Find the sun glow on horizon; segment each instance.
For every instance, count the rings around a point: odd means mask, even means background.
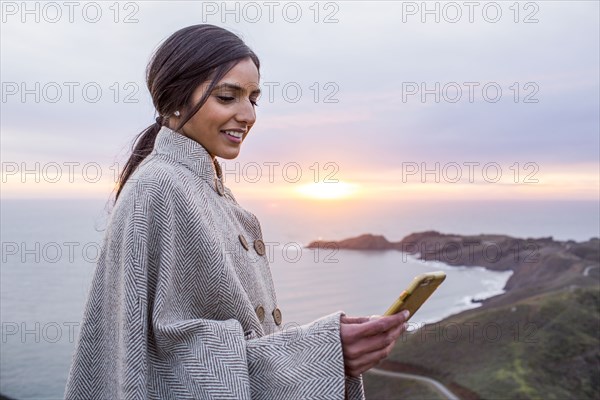
[[[313,199],[326,200],[331,200],[347,198],[351,197],[357,194],[359,190],[359,185],[339,181],[337,182],[320,182],[304,184],[297,188],[296,192],[304,197]]]
[[[599,197],[600,179],[597,163],[575,165],[548,165],[535,174],[533,181],[524,175],[515,176],[510,169],[492,183],[490,177],[474,176],[471,182],[466,176],[459,181],[444,179],[444,175],[402,175],[402,170],[395,169],[387,170],[362,168],[347,171],[348,180],[340,177],[333,181],[325,179],[294,181],[287,177],[280,180],[257,179],[243,175],[232,178],[230,174],[225,180],[224,185],[229,188],[239,200],[253,199],[272,200],[300,200],[320,206],[327,204],[339,206],[342,202],[386,201],[443,199],[448,200],[588,200],[597,201]],[[14,165],[6,162],[3,166],[0,198],[91,198],[112,196],[115,188],[115,177],[107,173],[95,176],[72,173],[55,174],[39,167],[39,171],[31,171],[18,166],[11,169]],[[111,170],[105,165],[104,170]]]

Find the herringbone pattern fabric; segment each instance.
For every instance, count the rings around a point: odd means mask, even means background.
[[[163,127],[157,137],[154,149],[125,184],[112,212],[88,298],[65,393],[67,399],[342,399],[364,399],[362,378],[345,377],[339,330],[341,310],[302,326],[286,324],[275,324],[272,311],[278,306],[266,255],[259,255],[253,245],[255,240],[263,239],[260,224],[256,217],[238,204],[230,190],[225,187],[220,196],[215,184],[220,175],[206,150],[194,141]],[[264,306],[264,321],[260,321],[255,310],[258,305]],[[247,238],[248,249],[242,247],[238,234]]]

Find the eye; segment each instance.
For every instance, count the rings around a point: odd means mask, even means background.
[[[230,96],[217,96],[218,99],[222,101],[227,103],[232,101],[236,99],[235,98]]]
[[[258,106],[257,101],[256,99],[250,99],[251,104],[256,107]]]

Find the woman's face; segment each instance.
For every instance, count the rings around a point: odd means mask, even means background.
[[[213,158],[217,156],[226,159],[232,159],[238,156],[241,145],[256,120],[255,105],[260,92],[259,87],[259,73],[251,58],[246,58],[235,65],[216,85],[204,104],[198,111],[182,128],[184,134],[204,146]],[[197,104],[207,89],[209,82],[205,82],[196,88],[192,97],[192,104]],[[176,126],[178,122],[176,118],[172,123]]]

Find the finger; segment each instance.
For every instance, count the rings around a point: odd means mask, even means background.
[[[356,356],[357,360],[365,356],[379,351],[385,348],[395,341],[397,334],[392,330],[387,331],[387,332],[377,335],[370,336],[364,339],[356,345],[359,346],[359,352]]]
[[[396,315],[400,318],[401,318],[405,321],[409,320],[410,314],[409,310],[404,310],[401,312],[394,315]]]
[[[402,324],[406,320],[404,312],[390,316],[383,316],[379,318],[373,319],[361,325],[365,329],[361,332],[363,336],[370,336],[379,334],[387,331],[392,328]]]
[[[371,368],[379,363],[383,358],[385,354],[384,352],[380,352],[380,354],[370,353],[369,355],[363,356],[357,359],[347,360],[345,362],[345,368],[347,371],[351,371],[357,374],[359,374]]]
[[[384,360],[388,358],[392,351],[394,347],[394,344],[392,344],[382,351],[377,355],[378,358],[367,364],[360,365],[359,367],[362,372],[364,372],[374,367],[376,367],[380,365]]]
[[[380,350],[390,346],[393,346],[403,333],[406,329],[406,322],[392,328],[387,331],[377,335],[368,336],[355,345],[360,346],[360,354],[363,355],[368,353],[380,351]]]
[[[406,328],[406,323],[402,323],[389,331],[376,336],[367,337],[362,339],[360,343],[356,343],[352,346],[352,350],[344,353],[346,367],[353,371],[360,371],[360,373],[373,367],[389,355],[395,346],[398,339]]]
[[[353,345],[349,347],[346,356],[352,359],[358,359],[366,354],[378,351],[388,346],[393,346],[406,330],[407,328],[407,323],[402,323],[384,332],[377,334],[365,336],[364,332],[353,332]]]
[[[379,363],[388,356],[389,352],[391,351],[391,347],[388,349],[387,347],[374,352],[370,353],[356,360],[352,364],[354,370],[358,370],[365,371],[373,367]]]
[[[397,324],[401,324],[406,322],[408,321],[410,316],[410,312],[408,310],[404,310],[400,312],[392,315],[391,317],[395,318]]]
[[[358,368],[347,369],[346,372],[347,375],[352,376],[358,377],[359,376],[370,369],[376,366],[379,363],[373,363],[365,365]]]

